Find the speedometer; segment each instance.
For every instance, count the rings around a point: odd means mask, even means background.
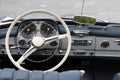
[[[37,33],[35,24],[33,23],[32,23],[25,25],[25,26],[22,30],[21,34],[24,38],[29,39],[30,39]]]
[[[40,28],[40,33],[41,33],[43,37],[49,37],[57,35],[56,34],[56,29],[54,28],[55,27],[49,24],[44,22],[44,24],[43,22]]]

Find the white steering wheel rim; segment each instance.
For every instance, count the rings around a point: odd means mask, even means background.
[[[44,13],[52,16],[59,20],[63,25],[67,33],[66,32],[66,36],[68,40],[68,44],[66,53],[61,61],[55,66],[54,67],[47,70],[45,72],[49,71],[53,71],[59,68],[66,60],[67,59],[70,52],[71,46],[71,35],[68,27],[64,21],[64,20],[60,18],[62,17],[60,17],[56,14],[47,10],[44,10],[39,9],[35,10],[31,10],[20,15],[14,20],[8,29],[6,36],[5,42],[5,46],[6,50],[8,56],[11,61],[18,69],[26,70],[28,69],[23,68],[19,63],[14,60],[10,52],[9,45],[9,37],[12,30],[12,29],[17,22],[25,16],[26,16],[33,13]]]

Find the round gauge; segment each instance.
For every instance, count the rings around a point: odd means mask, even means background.
[[[48,37],[55,36],[56,34],[56,29],[54,27],[47,23],[42,23],[41,27],[40,28],[40,32],[42,35],[42,36],[47,38]]]
[[[26,25],[25,26],[22,30],[21,34],[24,38],[29,39],[31,39],[34,35],[35,37],[36,32],[37,34],[36,26],[32,23]]]

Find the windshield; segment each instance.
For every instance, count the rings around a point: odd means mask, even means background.
[[[57,14],[58,14],[63,17],[71,17],[79,15],[81,15],[82,12],[82,15],[86,15],[94,17],[94,18],[103,20],[111,22],[120,22],[119,14],[120,10],[120,4],[119,6],[120,1],[118,0],[102,0],[104,1],[98,0],[0,0],[0,18],[8,17],[12,17],[15,18],[22,13],[29,10],[36,9],[44,9],[49,10],[56,13]],[[84,8],[83,6],[84,4]],[[83,8],[83,12],[82,10]]]

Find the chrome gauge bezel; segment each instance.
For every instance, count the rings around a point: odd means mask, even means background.
[[[43,37],[47,38],[53,36],[55,36],[57,32],[56,28],[54,28],[56,27],[47,22],[42,22],[40,28],[40,33]]]
[[[30,39],[34,37],[37,32],[35,23],[32,22],[28,24],[23,26],[23,27],[20,32],[22,37],[26,39]]]

